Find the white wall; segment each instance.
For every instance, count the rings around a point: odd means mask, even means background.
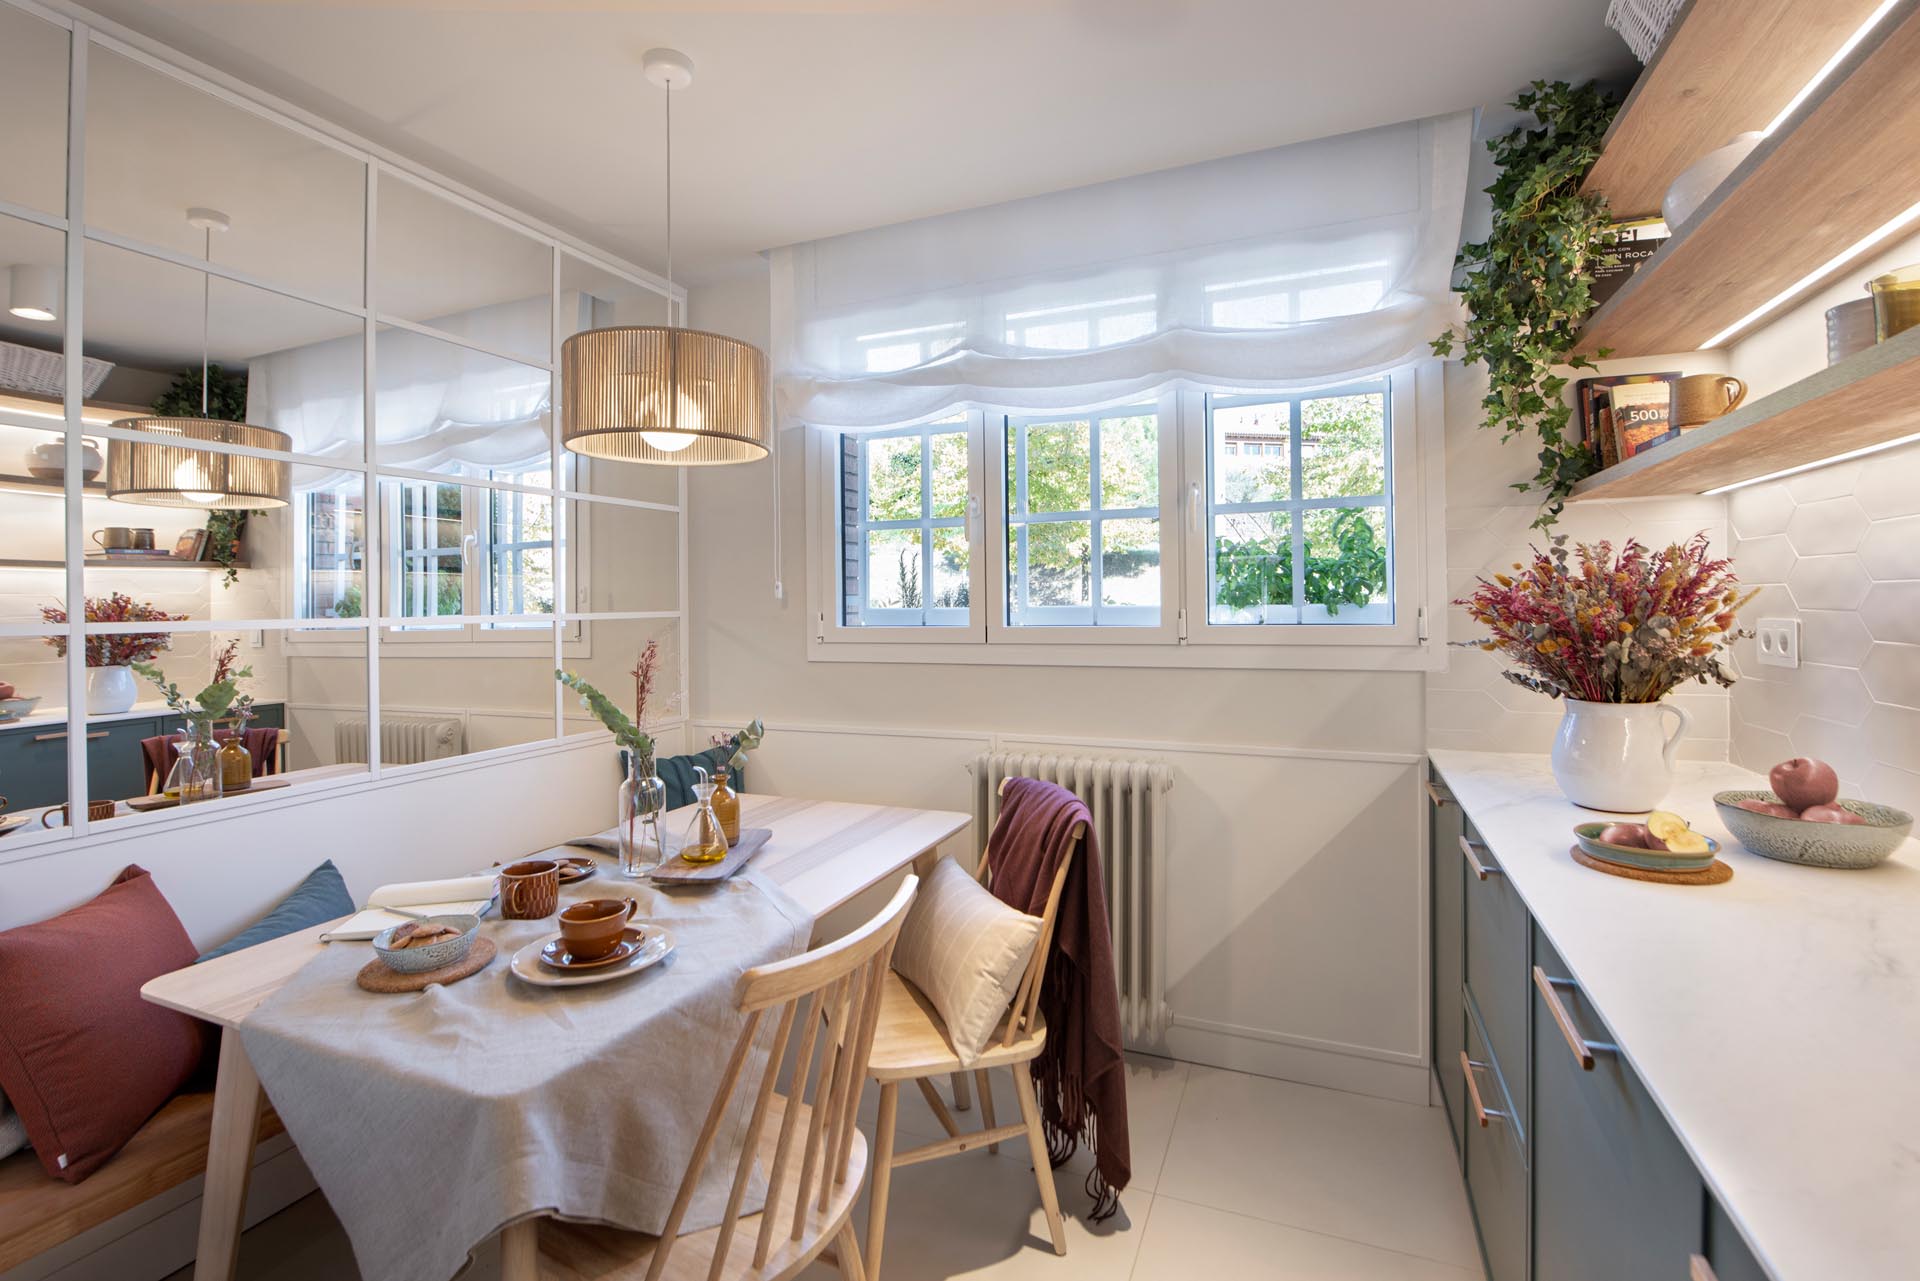
[[[1763,617],[1800,619],[1802,665],[1797,671],[1759,665],[1751,640],[1735,646],[1741,680],[1732,697],[1732,760],[1763,773],[1780,760],[1799,755],[1823,758],[1837,767],[1845,793],[1920,813],[1920,443],[1734,491],[1728,497],[1737,566],[1763,592],[1743,614],[1749,624]],[[1825,366],[1825,308],[1865,296],[1861,282],[1884,271],[1920,261],[1920,236],[1845,271],[1839,279],[1737,344],[1732,351],[1732,370],[1762,396]],[[1907,431],[1920,432],[1919,406]]]
[[[1424,924],[1419,765],[1423,742],[1422,677],[1411,673],[1191,670],[809,662],[806,655],[803,456],[792,432],[780,442],[786,600],[775,601],[771,468],[720,468],[692,475],[690,540],[694,715],[719,727],[760,714],[771,730],[749,773],[753,789],[967,809],[966,760],[991,742],[1016,749],[1040,739],[1053,751],[1163,756],[1174,769],[1168,972],[1176,1026],[1167,1047],[1183,1057],[1424,1101]],[[694,292],[690,324],[766,343],[767,280],[760,274]]]

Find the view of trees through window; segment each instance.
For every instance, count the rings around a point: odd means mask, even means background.
[[[1329,617],[1351,616],[1388,597],[1387,468],[1387,420],[1384,388],[1347,394],[1273,399],[1215,398],[1209,405],[1209,458],[1213,546],[1211,623],[1297,622],[1303,617],[1295,602],[1323,608]]]
[[[906,432],[850,439],[848,459],[853,468],[843,514],[844,537],[850,556],[845,572],[845,621],[851,625],[965,625],[970,604],[970,553],[966,525],[969,484],[969,443],[965,422],[947,420]]]
[[[1008,620],[1011,625],[1151,625],[1158,622],[1161,593],[1159,422],[1155,412],[1133,408],[1062,421],[1010,420],[1006,429]]]

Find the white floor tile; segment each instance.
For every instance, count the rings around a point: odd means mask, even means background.
[[[1461,1182],[1441,1110],[1197,1066],[1192,1068],[1156,1191],[1169,1197],[1468,1268],[1479,1267],[1479,1256]]]
[[[1183,1202],[1163,1195],[1155,1197],[1130,1281],[1192,1281],[1196,1278],[1241,1279],[1268,1281],[1480,1281],[1481,1272],[1355,1242]]]

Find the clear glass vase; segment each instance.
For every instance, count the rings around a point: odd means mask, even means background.
[[[656,773],[653,758],[627,752],[628,773],[620,786],[618,804],[618,834],[620,870],[623,875],[635,879],[645,879],[661,861],[664,845],[659,818],[666,810],[666,786]]]
[[[223,794],[222,769],[218,746],[209,723],[191,722],[175,739],[176,758],[167,777],[164,792],[182,805],[220,798]]]

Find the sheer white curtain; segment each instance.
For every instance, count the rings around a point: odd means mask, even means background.
[[[778,249],[772,255],[772,353],[782,419],[858,430],[922,421],[965,403],[1045,412],[1115,403],[1173,384],[1260,390],[1299,388],[1376,374],[1425,354],[1427,341],[1459,314],[1448,285],[1464,206],[1472,118],[1461,112]]]

